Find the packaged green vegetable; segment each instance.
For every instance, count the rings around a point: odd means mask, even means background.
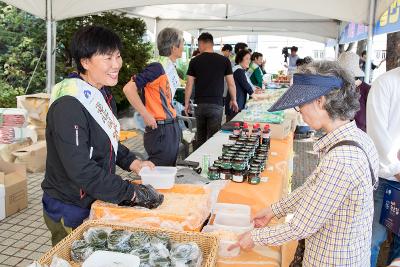
[[[201,266],[202,262],[202,254],[200,249],[198,245],[194,242],[189,242],[191,243],[181,243],[173,244],[170,253],[170,257],[172,265],[172,266],[177,267],[187,267],[185,266],[194,267]]]
[[[169,259],[170,254],[169,251],[165,245],[161,243],[151,243],[149,263],[153,266],[158,267],[166,267],[171,266],[170,257]]]
[[[76,240],[72,243],[71,250],[71,257],[73,261],[78,262],[82,262],[86,260],[94,251],[94,249],[84,240]]]
[[[131,236],[130,235],[129,243],[132,249],[138,248],[144,246],[142,245],[147,244],[150,242],[151,238],[151,236],[150,236],[145,232],[137,231],[139,232],[133,232]]]
[[[131,232],[123,230],[113,230],[108,236],[107,242],[108,248],[112,251],[114,251],[124,253],[131,251],[132,248],[129,244],[129,240],[132,234]]]
[[[84,238],[85,241],[91,246],[95,248],[97,249],[95,250],[103,249],[107,248],[107,244],[108,234],[112,232],[112,228],[100,227],[93,227],[95,228],[90,228],[83,234]]]

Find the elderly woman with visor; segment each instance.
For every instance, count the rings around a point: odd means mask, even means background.
[[[377,152],[372,141],[362,130],[358,129],[353,119],[359,107],[358,98],[353,77],[335,62],[329,61],[321,61],[309,64],[298,73],[294,75],[293,84],[288,90],[269,110],[274,111],[295,108],[301,113],[303,120],[315,130],[323,130],[326,134],[315,143],[313,149],[320,157],[318,165],[302,186],[276,203],[258,212],[253,218],[255,229],[240,236],[238,243],[232,246],[231,249],[238,246],[248,250],[256,245],[280,245],[290,240],[305,239],[305,246],[303,266],[369,266],[373,212],[373,189],[376,181],[379,162]],[[281,218],[292,212],[294,217],[288,222],[272,226],[267,226],[272,218]]]

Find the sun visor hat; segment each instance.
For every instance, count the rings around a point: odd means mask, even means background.
[[[293,84],[289,88],[272,106],[268,111],[270,112],[275,111],[283,110],[296,107],[305,104],[314,100],[322,96],[328,94],[332,90],[342,88],[343,84],[343,79],[333,76],[327,76],[308,74],[293,74]]]

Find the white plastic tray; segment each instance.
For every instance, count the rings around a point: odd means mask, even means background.
[[[221,213],[225,214],[240,215],[244,215],[249,217],[249,219],[251,214],[251,210],[250,206],[241,204],[221,203],[216,203],[214,207],[214,209],[213,213],[216,214],[221,214]]]
[[[92,254],[83,262],[82,267],[140,267],[140,260],[138,256],[133,255],[115,252],[105,251],[96,251]]]
[[[152,185],[155,189],[169,189],[173,187],[175,183],[175,177],[177,172],[177,168],[175,167],[156,167],[152,169],[148,168],[149,167],[145,167],[138,173],[141,177],[143,185],[144,184],[148,184]]]
[[[213,226],[217,228],[218,229],[229,231],[237,233],[243,233],[252,230],[254,226],[253,225],[250,221],[250,217],[246,215],[238,215],[219,213],[221,214],[216,214]]]

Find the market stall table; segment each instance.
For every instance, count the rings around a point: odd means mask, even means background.
[[[271,147],[268,161],[265,171],[261,174],[262,180],[260,184],[256,185],[251,185],[247,183],[241,183],[229,182],[227,186],[220,191],[218,202],[223,203],[245,204],[250,206],[253,214],[263,208],[279,200],[283,196],[288,193],[289,181],[292,166],[293,134],[288,134],[290,135],[281,140],[275,139],[271,139]],[[248,252],[241,251],[239,256],[232,258],[218,258],[218,266],[281,266],[282,260],[281,247],[258,247]],[[210,158],[211,163],[221,155],[222,145],[228,142],[230,133],[218,132],[197,150],[186,159],[192,161],[202,162],[204,155]],[[287,256],[284,257],[291,257],[291,255]],[[275,221],[272,223],[279,223]]]

